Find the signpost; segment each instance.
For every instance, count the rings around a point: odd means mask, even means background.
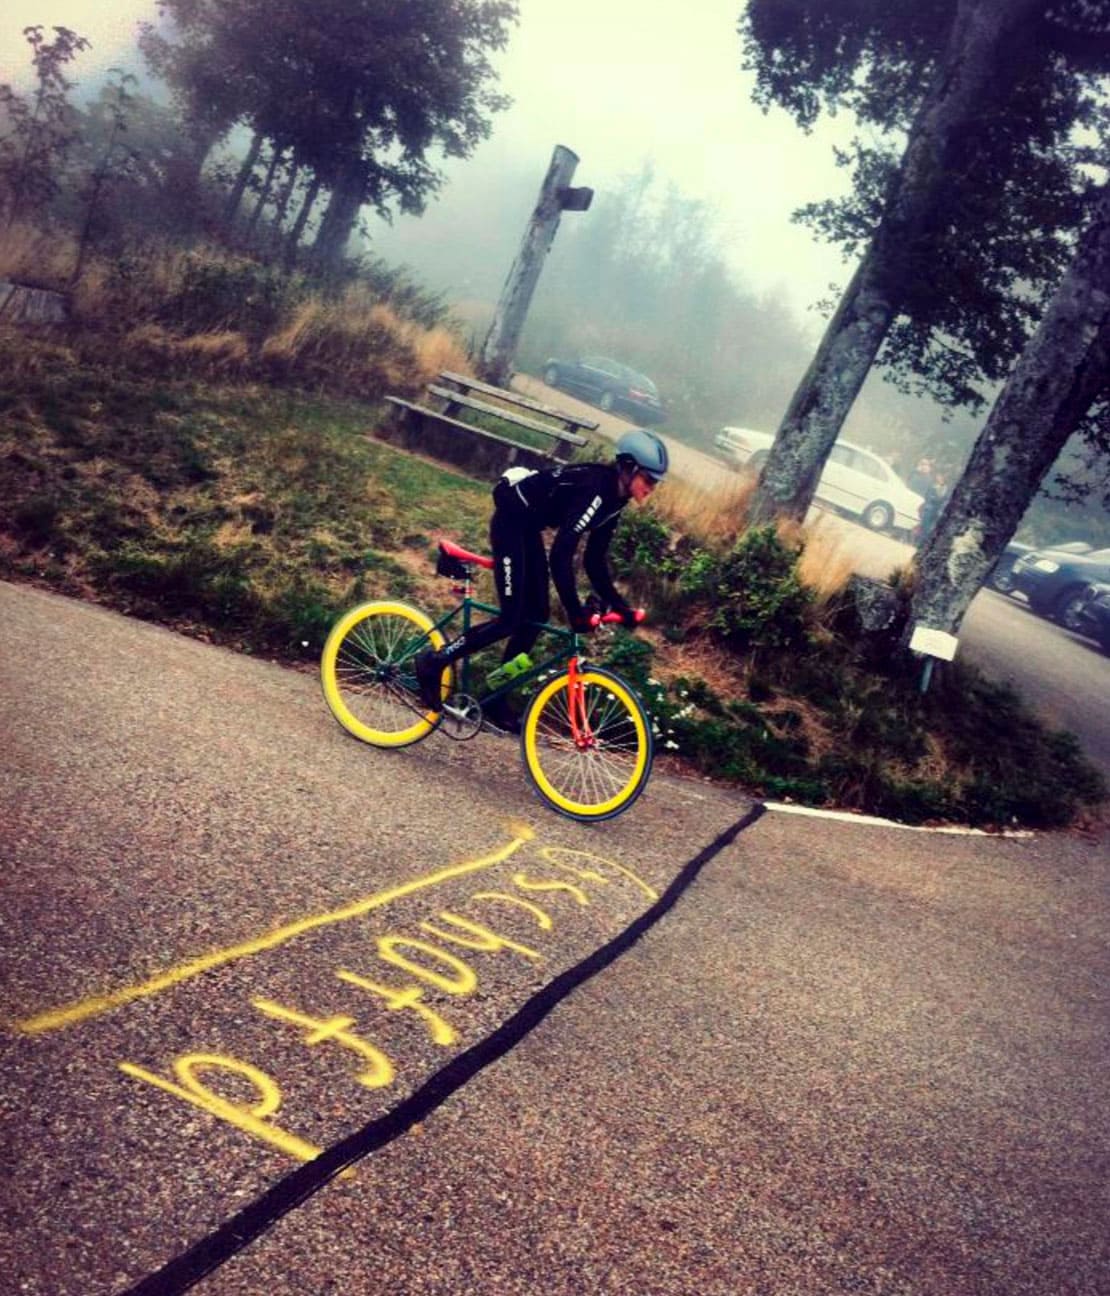
[[[956,636],[944,631],[927,627],[920,623],[916,623],[909,644],[910,650],[925,656],[925,661],[920,686],[921,693],[925,693],[929,687],[935,660],[954,661],[959,641]]]
[[[593,189],[569,187],[579,160],[576,154],[562,145],[557,145],[541,188],[539,199],[526,229],[520,249],[511,267],[481,351],[479,365],[484,378],[496,386],[507,387],[519,338],[545,258],[552,244],[562,211],[584,211],[589,208],[593,195]]]

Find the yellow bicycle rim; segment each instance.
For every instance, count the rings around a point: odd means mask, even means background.
[[[391,617],[403,629],[411,628],[411,639],[427,633],[430,645],[438,649],[445,643],[442,634],[433,628],[434,623],[425,613],[400,602],[383,601],[362,604],[345,613],[333,627],[325,644],[321,660],[321,681],[326,701],[334,716],[347,731],[364,742],[381,747],[401,747],[417,741],[433,729],[437,718],[436,712],[407,711],[404,699],[392,708],[389,727],[381,719],[378,724],[368,723],[354,713],[344,697],[344,687],[351,691],[352,664],[343,658],[351,656],[351,645],[362,638],[366,644],[360,644],[358,670],[373,649],[374,660],[388,661],[390,642],[375,643],[373,630],[376,618],[384,626]],[[373,686],[362,686],[369,695]]]
[[[523,752],[528,771],[541,794],[557,809],[571,817],[582,819],[603,819],[618,813],[639,794],[648,771],[651,752],[651,740],[643,710],[634,694],[617,678],[607,672],[586,669],[578,674],[585,690],[600,689],[616,703],[630,726],[633,737],[629,745],[630,760],[626,769],[621,770],[619,787],[605,795],[598,780],[580,779],[577,791],[557,787],[546,770],[540,727],[546,709],[559,706],[558,694],[568,689],[568,675],[561,674],[546,684],[536,696],[527,713],[523,735]],[[565,760],[585,762],[598,757],[588,752],[576,752],[568,721],[565,736]],[[592,788],[600,799],[586,799]]]

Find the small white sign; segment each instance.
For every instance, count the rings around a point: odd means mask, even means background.
[[[914,629],[909,646],[912,651],[928,655],[946,661],[954,661],[959,641],[956,636],[938,629],[930,628],[918,623]]]

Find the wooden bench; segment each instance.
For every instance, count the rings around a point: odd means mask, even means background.
[[[579,447],[588,444],[586,438],[574,432],[540,423],[504,408],[500,408],[488,403],[432,383],[427,390],[429,395],[444,400],[443,413],[452,418],[461,408],[470,409],[494,417],[512,425],[546,436],[570,446]],[[563,447],[557,445],[551,452],[556,458]]]
[[[376,433],[380,438],[416,450],[421,450],[474,472],[495,477],[511,466],[541,468],[569,460],[574,450],[589,444],[579,430],[595,430],[599,424],[465,375],[444,370],[427,389],[427,398],[440,403],[440,408],[394,396],[384,398],[393,415]],[[513,428],[547,439],[541,447],[523,444],[513,439]],[[480,427],[457,416],[471,410],[494,422],[493,428]],[[540,415],[550,423],[529,415]]]
[[[495,480],[509,467],[517,466],[539,469],[549,467],[554,460],[551,452],[521,445],[508,438],[453,418],[437,410],[396,396],[386,396],[385,401],[394,415],[375,430],[378,438],[407,449],[428,454],[435,458],[455,465],[473,474]]]
[[[596,431],[599,426],[598,421],[574,415],[513,391],[496,387],[475,378],[449,371],[442,371],[438,378],[455,386],[463,393],[477,392],[482,395],[533,413],[537,413],[564,425],[569,432],[577,433],[579,429],[587,431]]]

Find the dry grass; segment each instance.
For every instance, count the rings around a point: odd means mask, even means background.
[[[272,373],[314,376],[321,385],[335,383],[343,390],[369,394],[383,390],[410,391],[423,385],[443,368],[469,368],[463,346],[446,327],[428,329],[400,318],[388,305],[370,301],[362,290],[354,290],[334,304],[313,296],[296,307],[284,325],[261,343],[261,359]]]
[[[63,287],[72,272],[77,255],[73,238],[24,224],[17,224],[0,233],[0,278],[12,279],[35,286],[56,290]]]
[[[464,342],[450,327],[426,327],[402,316],[365,285],[353,285],[337,302],[310,291],[302,279],[284,280],[271,269],[215,248],[184,249],[147,243],[114,261],[92,257],[72,293],[73,314],[87,340],[112,347],[113,357],[149,373],[162,364],[172,373],[192,373],[229,380],[287,383],[317,391],[377,400],[383,393],[413,394],[442,369],[470,370]],[[28,230],[18,230],[0,242],[0,272],[47,280],[73,264],[72,243],[62,245]]]
[[[704,547],[715,550],[730,547],[746,527],[755,482],[745,477],[734,477],[707,489],[680,479],[665,482],[652,497],[652,509],[667,526]]]
[[[827,527],[820,520],[803,531],[804,546],[798,565],[799,580],[812,591],[818,604],[822,604],[843,590],[855,569],[854,559],[843,537]]]

